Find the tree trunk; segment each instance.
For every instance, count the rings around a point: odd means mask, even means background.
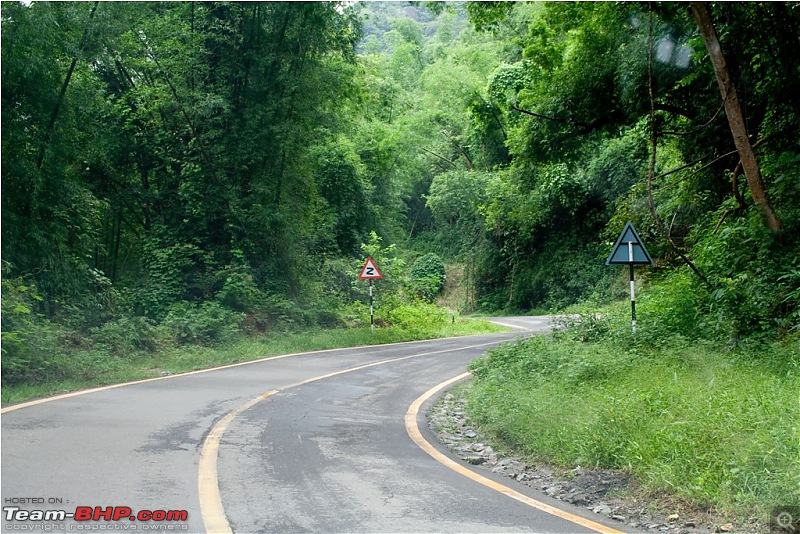
[[[704,2],[692,2],[692,11],[697,22],[711,59],[723,101],[730,128],[736,148],[741,160],[747,182],[754,200],[764,212],[767,226],[774,232],[780,232],[781,224],[770,204],[765,185],[749,139],[738,97],[708,9]]]
[[[648,37],[648,88],[650,107],[650,155],[647,176],[647,200],[650,211],[659,233],[665,238],[674,251],[700,279],[708,289],[712,289],[710,282],[677,244],[671,234],[672,224],[668,230],[663,223],[656,209],[653,196],[653,182],[655,178],[655,171],[658,141],[659,136],[656,119],[656,112],[658,108],[655,97],[655,82],[653,74],[653,58],[654,48],[653,25],[653,6],[650,2]]]

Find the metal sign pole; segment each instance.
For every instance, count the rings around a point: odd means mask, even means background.
[[[369,282],[370,309],[370,320],[371,332],[374,333],[374,319],[373,296],[373,292],[372,279],[370,279]]]
[[[632,331],[635,335],[636,331],[636,321],[635,298],[635,283],[634,274],[633,251],[633,242],[628,241],[630,276],[631,313],[632,319]]]

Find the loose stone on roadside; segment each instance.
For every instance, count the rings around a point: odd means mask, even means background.
[[[545,466],[531,466],[518,458],[503,456],[489,446],[467,414],[465,398],[448,391],[428,413],[428,423],[440,442],[465,462],[494,473],[503,475],[540,492],[545,496],[587,509],[591,512],[641,531],[650,532],[674,532],[680,534],[711,534],[715,532],[729,532],[730,524],[715,528],[686,515],[657,509],[657,503],[651,503],[643,507],[643,502],[625,494],[632,485],[631,475],[620,471],[577,468],[564,472]]]

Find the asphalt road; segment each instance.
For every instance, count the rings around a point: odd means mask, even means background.
[[[428,389],[465,371],[467,363],[494,345],[524,333],[548,330],[547,318],[498,318],[519,330],[512,333],[308,353],[89,392],[29,405],[4,407],[2,417],[2,531],[161,530],[192,532],[230,528],[235,532],[585,532],[592,531],[569,520],[546,513],[471,480],[431,457],[412,441],[403,424],[410,405]],[[135,514],[140,511],[186,511],[186,521],[160,522],[134,521],[125,516],[116,521],[79,521],[36,515],[32,510],[74,512],[80,506],[83,513],[104,513]],[[522,486],[513,488],[543,502],[554,503]],[[424,424],[419,425],[426,440],[435,441]]]

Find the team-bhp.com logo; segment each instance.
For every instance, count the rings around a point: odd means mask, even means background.
[[[76,522],[91,522],[108,521],[119,522],[123,521],[138,522],[184,522],[188,520],[188,512],[184,510],[141,510],[135,513],[130,507],[124,506],[93,507],[87,506],[77,506],[74,511],[58,510],[28,510],[15,506],[5,506],[3,510],[4,519],[9,522],[29,522],[33,521],[46,522],[60,522],[70,519]]]

